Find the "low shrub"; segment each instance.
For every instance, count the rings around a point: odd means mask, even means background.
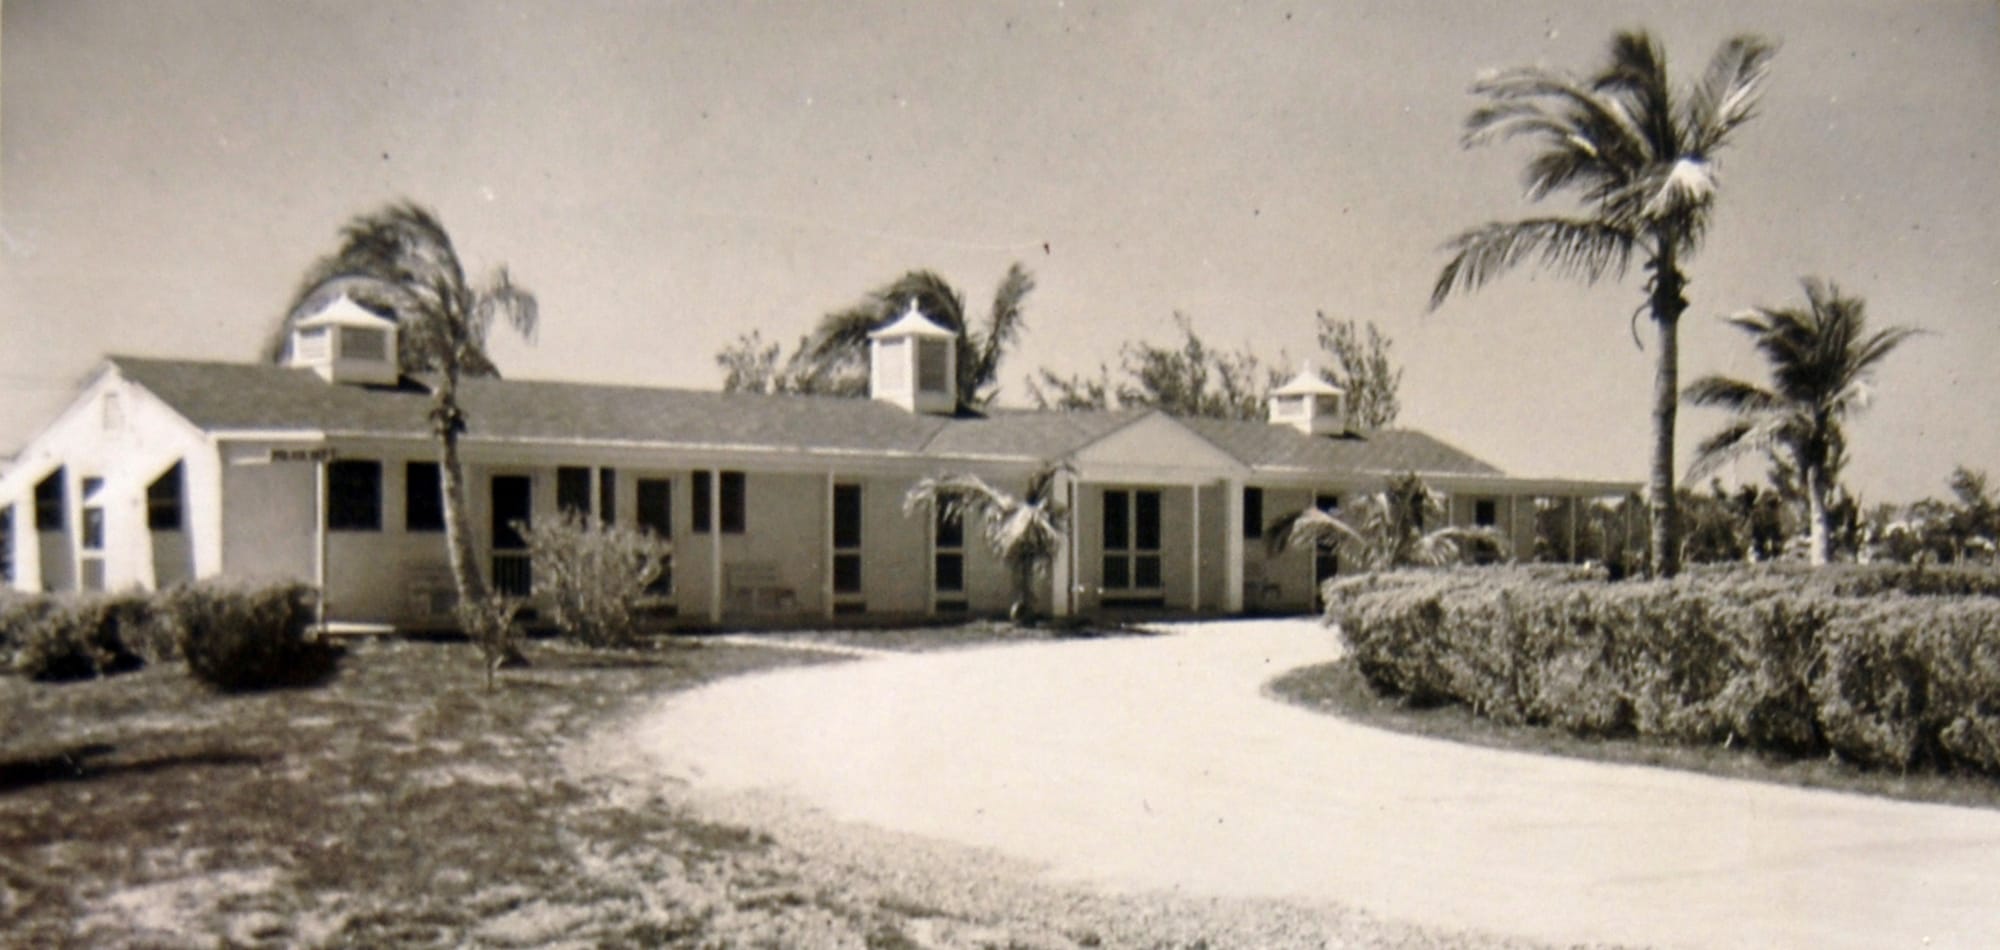
[[[1812,682],[1812,695],[1832,749],[1844,757],[1874,766],[1904,770],[1915,768],[2000,774],[2000,605],[1983,598],[1933,604],[1912,601],[1889,601],[1850,612],[1831,621],[1823,635],[1824,670]]]
[[[1933,582],[1900,571],[1867,569],[1811,578],[1792,571],[1701,572],[1669,582],[1601,583],[1580,576],[1477,569],[1401,573],[1343,580],[1328,587],[1330,618],[1338,621],[1358,670],[1376,689],[1420,704],[1461,703],[1497,721],[1548,726],[1581,735],[1636,735],[1689,744],[1735,742],[1799,756],[1833,752],[1875,767],[2000,771],[2000,599],[1942,595],[1943,591],[1977,590],[1985,582],[1966,576]],[[1871,590],[1867,599],[1843,592]]]
[[[647,589],[661,574],[671,550],[667,541],[625,525],[608,525],[568,511],[561,516],[518,528],[527,539],[534,569],[534,594],[549,606],[551,619],[565,636],[590,646],[625,646],[636,638],[640,605],[647,596]]]
[[[37,681],[70,681],[130,671],[145,665],[145,658],[127,644],[127,637],[149,644],[154,640],[143,629],[156,623],[151,599],[142,593],[42,599],[41,605],[10,612],[9,626],[15,628],[10,637],[14,642],[13,668]]]
[[[330,678],[337,670],[340,648],[313,636],[317,593],[307,584],[286,582],[251,589],[206,583],[174,590],[165,599],[179,629],[182,650],[193,676],[220,691],[236,692],[318,684]]]

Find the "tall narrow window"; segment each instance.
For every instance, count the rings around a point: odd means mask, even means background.
[[[696,471],[692,474],[691,487],[691,501],[693,530],[697,533],[710,533],[713,529],[712,503],[713,499],[711,472],[706,471]]]
[[[598,508],[600,520],[607,525],[616,521],[616,505],[617,485],[616,470],[608,467],[598,469]]]
[[[1261,487],[1245,487],[1243,493],[1242,518],[1243,537],[1247,539],[1258,539],[1262,536],[1264,521],[1264,493]]]
[[[445,518],[440,466],[433,462],[414,461],[406,463],[405,482],[405,495],[406,531],[415,533],[444,531]]]
[[[156,532],[170,532],[183,530],[183,464],[177,461],[147,487],[147,518],[148,530]]]
[[[532,520],[533,483],[531,477],[519,475],[494,475],[490,481],[491,504],[491,536],[493,540],[493,581],[496,591],[515,596],[528,596],[533,588],[532,560],[526,550],[527,543],[521,529],[527,527]]]
[[[588,518],[592,512],[592,485],[591,470],[586,467],[565,467],[557,469],[557,505],[559,513],[573,513]]]
[[[105,515],[102,496],[104,481],[98,477],[84,477],[81,484],[83,500],[80,544],[85,551],[103,551],[105,544]]]
[[[327,529],[338,531],[381,531],[381,465],[378,461],[358,460],[338,460],[327,463]]]
[[[842,609],[839,600],[863,594],[862,552],[863,512],[861,485],[836,483],[832,491],[833,589],[837,599],[836,610]]]
[[[640,478],[635,483],[636,519],[640,529],[663,539],[672,538],[672,480]],[[661,574],[648,588],[648,593],[660,596],[670,595],[672,591],[672,559],[670,553],[663,563]]]
[[[14,528],[14,506],[0,506],[0,583],[11,583],[14,578],[12,563],[13,551],[12,536]]]
[[[37,531],[61,531],[65,526],[64,469],[58,468],[36,484],[34,492],[35,527]]]
[[[1103,587],[1108,591],[1158,591],[1163,585],[1161,555],[1161,493],[1156,490],[1107,490],[1104,496],[1104,555]]]
[[[1314,561],[1315,604],[1321,604],[1316,590],[1324,581],[1337,575],[1338,571],[1338,550],[1334,541],[1322,540],[1315,546]],[[1337,515],[1339,510],[1339,496],[1332,494],[1317,494],[1314,501],[1315,507],[1329,514]]]
[[[746,486],[744,473],[739,471],[725,471],[720,473],[720,530],[724,533],[744,533],[746,526]],[[715,520],[712,510],[711,473],[707,471],[695,471],[693,475],[691,490],[693,530],[698,533],[709,533]]]
[[[720,526],[722,532],[740,534],[746,532],[747,520],[747,490],[745,473],[726,471],[721,473],[720,494]]]
[[[941,612],[962,612],[968,609],[965,580],[964,523],[962,518],[947,519],[941,505],[934,516],[934,568],[933,572],[936,609]]]

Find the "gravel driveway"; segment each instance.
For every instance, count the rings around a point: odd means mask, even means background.
[[[1691,946],[1978,946],[2000,933],[2000,813],[1874,799],[1466,747],[1361,728],[1264,697],[1260,686],[1285,670],[1335,657],[1335,635],[1311,623],[1287,621],[1186,624],[1167,636],[1042,644],[891,657],[745,677],[679,696],[635,725],[647,768],[710,793],[776,795],[838,820],[985,849],[1044,869],[1047,878],[1116,892],[1163,891],[1185,896],[1324,902],[1445,930],[1476,930],[1557,942],[1602,941]]]

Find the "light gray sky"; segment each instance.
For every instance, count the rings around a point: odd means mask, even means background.
[[[1004,368],[1006,401],[1022,402],[1031,369],[1091,370],[1130,338],[1168,339],[1178,309],[1212,342],[1304,356],[1315,310],[1378,322],[1406,367],[1403,419],[1517,473],[1641,479],[1646,468],[1652,359],[1630,336],[1643,275],[1591,290],[1527,272],[1426,314],[1440,243],[1464,226],[1521,214],[1519,148],[1459,149],[1455,138],[1479,70],[1528,63],[1590,69],[1618,27],[1652,28],[1681,76],[1698,71],[1720,40],[1750,30],[1782,41],[1761,114],[1722,157],[1723,192],[1710,241],[1693,263],[1681,373],[1759,373],[1752,351],[1714,317],[1753,304],[1795,303],[1801,274],[1824,274],[1868,300],[1875,321],[1928,328],[1880,373],[1876,406],[1854,426],[1850,480],[1869,502],[1939,494],[1954,463],[2000,471],[2000,56],[2000,3],[1966,2],[1093,3],[1077,0],[1013,3],[319,3],[6,0],[0,20],[0,455],[14,450],[48,420],[105,352],[249,360],[304,270],[350,216],[404,195],[436,208],[476,270],[503,263],[543,301],[537,344],[499,343],[495,356],[509,375],[714,388],[714,353],[748,328],[790,342],[824,312],[913,267],[937,269],[982,308],[1011,260],[1037,275],[1026,340]],[[1681,454],[1720,417],[1682,411]]]

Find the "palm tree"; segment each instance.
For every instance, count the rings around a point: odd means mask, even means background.
[[[1463,527],[1446,524],[1444,500],[1412,472],[1391,479],[1384,490],[1352,499],[1347,511],[1337,515],[1312,506],[1286,515],[1269,525],[1264,536],[1268,554],[1274,556],[1293,549],[1332,546],[1347,556],[1342,559],[1368,573],[1408,566],[1436,567],[1458,562],[1476,550],[1505,550],[1508,544],[1501,533],[1490,527]]]
[[[905,493],[902,507],[906,516],[929,512],[948,522],[977,521],[990,548],[1009,568],[1014,597],[1009,618],[1019,622],[1035,616],[1034,589],[1036,580],[1045,574],[1066,539],[1065,509],[1057,496],[1057,474],[1068,471],[1067,467],[1055,467],[1036,472],[1022,495],[1016,496],[971,474],[951,474],[922,478]]]
[[[1728,409],[1735,418],[1724,428],[1701,443],[1689,477],[1700,477],[1749,452],[1770,453],[1798,473],[1808,513],[1810,563],[1818,566],[1828,561],[1832,536],[1828,502],[1845,461],[1847,444],[1842,421],[1867,405],[1869,393],[1866,382],[1874,367],[1917,331],[1903,326],[1868,332],[1863,300],[1842,295],[1832,283],[1809,277],[1802,282],[1808,302],[1807,308],[1759,308],[1727,318],[1728,323],[1748,333],[1770,367],[1772,386],[1717,375],[1705,376],[1689,386],[1683,396],[1690,405]]]
[[[1652,563],[1659,575],[1670,576],[1679,569],[1673,459],[1677,384],[1677,322],[1687,306],[1682,262],[1700,247],[1717,189],[1715,155],[1750,117],[1775,47],[1755,35],[1733,37],[1718,49],[1701,80],[1674,95],[1662,50],[1646,32],[1621,32],[1612,40],[1609,62],[1588,78],[1540,67],[1515,68],[1479,80],[1471,90],[1489,101],[1469,115],[1462,141],[1468,147],[1524,136],[1540,147],[1525,170],[1527,199],[1537,202],[1561,191],[1576,195],[1584,207],[1582,215],[1493,222],[1461,233],[1445,246],[1453,254],[1434,284],[1430,305],[1435,311],[1455,289],[1470,292],[1529,259],[1560,274],[1593,283],[1608,275],[1622,276],[1635,253],[1645,257],[1649,311],[1659,339],[1653,413],[1654,443],[1650,482]]]
[[[958,335],[957,388],[959,409],[976,408],[989,404],[994,397],[1000,362],[1025,328],[1023,302],[1036,285],[1030,272],[1019,262],[1012,264],[998,287],[982,330],[970,328],[962,295],[937,274],[927,270],[912,271],[867,295],[853,306],[825,315],[807,343],[802,345],[788,372],[808,381],[805,390],[849,396],[867,396],[868,334],[892,319],[913,303],[927,318]]]
[[[463,377],[497,374],[485,348],[494,321],[502,320],[525,338],[532,339],[538,319],[538,302],[531,292],[513,284],[504,266],[478,287],[469,282],[449,236],[433,212],[405,200],[355,218],[343,228],[339,249],[315,263],[301,283],[285,321],[288,325],[308,315],[333,294],[345,292],[358,303],[393,315],[400,325],[399,364],[404,374],[421,374],[432,391],[431,427],[440,447],[442,492],[449,559],[459,604],[466,609],[486,601],[486,590],[469,526],[459,441],[466,428],[466,416],[459,402],[459,384]]]

